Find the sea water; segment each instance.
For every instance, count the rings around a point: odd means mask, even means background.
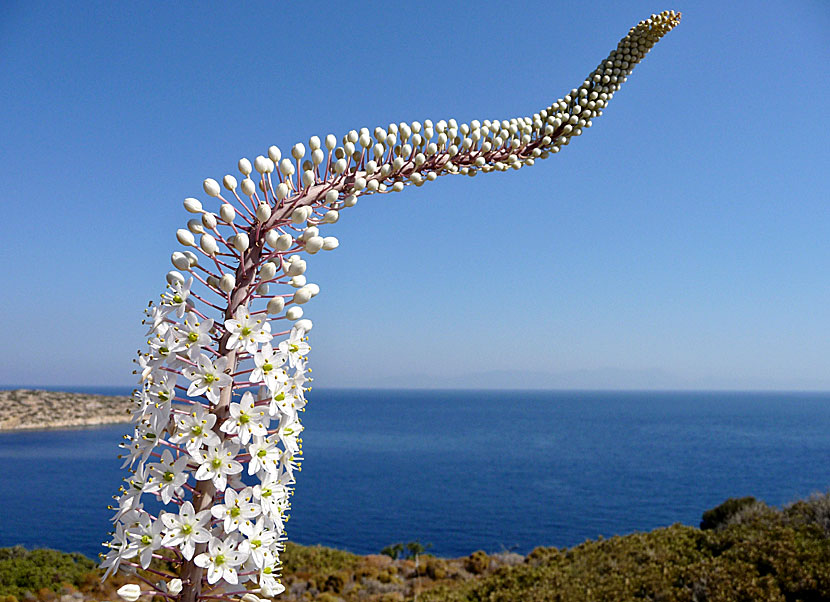
[[[288,539],[305,544],[321,544],[371,554],[390,544],[418,540],[439,556],[462,556],[480,548],[489,552],[512,550],[524,553],[539,545],[572,546],[587,539],[656,528],[678,522],[697,525],[703,512],[730,497],[751,495],[777,506],[830,488],[830,397],[829,393],[486,391],[314,390],[303,419],[303,470],[299,473],[287,528]],[[102,427],[0,434],[0,546],[48,547],[95,556],[110,527],[108,506],[121,481],[117,446],[128,425]]]

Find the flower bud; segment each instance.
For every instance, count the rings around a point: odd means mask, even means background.
[[[271,206],[266,203],[259,203],[256,212],[256,217],[259,222],[265,222],[271,217],[272,211]]]
[[[206,280],[208,286],[218,289],[219,287],[219,279],[212,275],[209,275]]]
[[[168,583],[167,588],[167,592],[173,595],[178,595],[182,591],[183,585],[182,581],[178,578],[174,578]]]
[[[191,251],[184,251],[183,254],[188,260],[188,266],[191,267],[198,265],[198,258],[196,254]]]
[[[268,155],[270,159],[276,163],[280,161],[281,157],[281,150],[276,146],[273,145],[268,148]]]
[[[306,270],[307,265],[304,260],[299,259],[297,260],[288,262],[286,266],[284,267],[285,271],[288,276],[296,276],[304,274]]]
[[[248,593],[241,597],[241,602],[262,602],[260,598],[254,594]]]
[[[174,270],[172,270],[167,273],[166,278],[167,281],[171,286],[177,283],[183,284],[185,281],[185,279],[181,273]]]
[[[250,175],[252,172],[252,167],[250,161],[246,158],[241,158],[238,162],[238,168],[241,173],[246,176]]]
[[[202,223],[204,228],[212,230],[216,228],[217,224],[217,216],[212,213],[206,212],[202,214]]]
[[[305,154],[305,146],[301,143],[296,143],[292,148],[292,156],[296,159],[301,159]]]
[[[319,234],[319,229],[315,226],[309,226],[300,236],[300,240],[306,241],[310,238]]]
[[[310,254],[314,254],[323,248],[324,241],[322,237],[318,236],[312,236],[306,241],[305,246],[305,250]]]
[[[303,309],[296,305],[289,308],[286,312],[286,318],[292,321],[298,320],[302,317],[303,313]]]
[[[142,592],[138,584],[126,584],[117,590],[117,595],[127,602],[136,602],[139,598]]]
[[[232,191],[237,188],[237,182],[236,178],[231,175],[226,175],[223,179],[223,185],[227,190]]]
[[[336,249],[339,245],[339,241],[336,237],[331,236],[323,238],[323,242],[322,249],[325,250],[331,250]]]
[[[211,178],[206,178],[203,183],[203,188],[206,194],[212,197],[218,197],[220,194],[220,188],[218,182]]]
[[[240,252],[246,251],[249,247],[250,242],[248,235],[244,232],[238,232],[233,238],[233,245],[236,250]]]
[[[231,292],[235,286],[235,277],[231,274],[224,274],[221,278],[219,282],[219,288],[223,291],[227,293]]]
[[[268,295],[269,291],[269,287],[268,283],[261,283],[256,287],[255,292],[259,295],[264,296]]]
[[[392,191],[398,192],[402,191],[404,188],[404,183],[399,181],[400,182],[395,182],[392,187]]]
[[[273,248],[276,246],[279,235],[279,232],[276,230],[268,230],[265,235],[265,243],[269,246]]]
[[[299,275],[291,278],[289,283],[292,287],[296,288],[300,288],[306,284],[306,277],[303,275]]]
[[[293,237],[289,234],[281,234],[278,238],[274,246],[275,250],[280,251],[285,251],[290,248],[293,244]]]
[[[282,312],[284,308],[285,303],[283,297],[274,297],[268,302],[267,307],[267,312],[270,314],[277,314]]]
[[[200,241],[200,247],[206,254],[211,256],[215,254],[218,250],[218,246],[216,240],[212,235],[208,234],[202,234]]]
[[[183,229],[177,229],[176,236],[179,243],[185,246],[194,246],[194,242],[195,240],[193,234],[189,230]]]
[[[356,205],[357,203],[357,197],[354,195],[348,195],[344,200],[344,205],[347,207],[352,207]],[[371,182],[376,183],[376,180]]]
[[[339,219],[339,212],[334,210],[330,210],[323,216],[322,223],[328,223],[332,224],[337,222]]]
[[[203,210],[202,205],[200,201],[194,198],[186,198],[183,203],[184,207],[188,212],[193,213],[201,213]]]
[[[307,319],[303,319],[298,321],[294,324],[294,328],[301,330],[307,333],[312,329],[313,325],[311,320]]]
[[[244,195],[249,196],[253,196],[255,192],[256,186],[253,180],[249,178],[245,178],[241,184],[241,189]]]
[[[221,206],[220,211],[220,216],[223,221],[229,224],[233,223],[236,216],[236,212],[234,208],[230,204],[226,203]]]
[[[254,168],[257,172],[262,173],[266,173],[268,170],[268,158],[260,155],[254,160]]]
[[[307,218],[305,210],[305,207],[298,207],[293,210],[291,217],[291,222],[295,224],[299,224],[305,222]]]
[[[296,291],[293,296],[292,302],[296,304],[303,304],[307,302],[311,299],[312,295],[311,291],[309,290],[307,286],[303,286]]]
[[[308,289],[310,292],[312,297],[316,296],[320,291],[320,289],[318,285],[314,283],[308,283],[304,288]]]
[[[187,226],[188,230],[195,234],[200,234],[204,233],[204,229],[202,223],[200,219],[192,219],[187,222]]]
[[[264,281],[273,279],[276,274],[277,268],[276,263],[269,261],[264,263],[260,270],[260,279]]]
[[[337,141],[336,137],[332,134],[328,134],[325,139],[325,145],[327,150],[331,151],[336,147]]]
[[[307,187],[311,186],[314,183],[315,179],[314,173],[309,170],[305,170],[302,175],[302,181],[304,186]]]
[[[285,176],[292,176],[295,172],[295,168],[290,159],[286,158],[280,162],[280,172]]]
[[[343,174],[346,170],[347,166],[347,162],[343,159],[338,159],[334,165],[334,169],[335,173],[339,174]]]
[[[174,266],[178,269],[183,270],[188,270],[190,266],[189,261],[187,257],[184,253],[177,251],[171,255],[171,261]]]

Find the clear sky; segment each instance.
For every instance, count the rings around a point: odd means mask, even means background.
[[[0,176],[1,186],[0,385],[130,385],[132,356],[143,343],[142,309],[162,291],[177,230],[188,220],[181,199],[202,194],[202,179],[236,172],[237,160],[320,135],[425,118],[467,121],[530,115],[576,87],[637,21],[667,8],[683,11],[683,23],[656,46],[589,130],[557,155],[516,172],[447,177],[403,193],[364,198],[325,233],[340,238],[340,248],[309,260],[309,276],[323,291],[305,309],[314,322],[311,359],[317,386],[830,389],[830,112],[830,3],[823,0],[786,2],[735,1],[623,2],[319,2],[215,3],[1,2],[0,6]]]

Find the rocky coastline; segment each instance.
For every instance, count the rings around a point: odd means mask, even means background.
[[[127,413],[132,404],[129,396],[109,396],[81,393],[24,389],[0,390],[0,432],[69,428],[111,424],[126,423],[131,421],[131,416]]]

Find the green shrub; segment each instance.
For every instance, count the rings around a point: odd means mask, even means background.
[[[730,498],[713,509],[708,510],[703,513],[700,525],[700,530],[709,530],[718,528],[726,525],[731,518],[742,510],[757,503],[757,500],[753,497],[749,496],[741,498]]]
[[[88,580],[88,573],[96,571],[96,564],[90,559],[78,553],[69,554],[47,549],[27,550],[20,546],[0,549],[0,596],[13,596],[23,599],[25,591],[35,593],[42,599],[49,598],[48,592],[57,593],[64,582],[77,587]]]

